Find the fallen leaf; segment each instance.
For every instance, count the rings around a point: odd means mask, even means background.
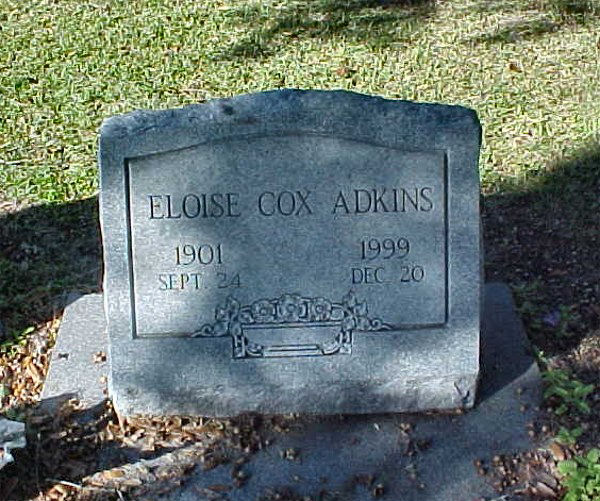
[[[518,63],[512,62],[510,62],[508,66],[509,70],[516,72],[522,72],[522,70]]]
[[[216,484],[214,485],[208,486],[208,489],[215,492],[227,492],[231,490],[231,486],[226,485],[222,484]]]
[[[103,476],[109,479],[121,478],[126,475],[125,474],[122,470],[114,469],[103,472]]]
[[[556,461],[563,461],[566,457],[565,452],[562,446],[556,442],[552,442],[549,446],[549,449]]]

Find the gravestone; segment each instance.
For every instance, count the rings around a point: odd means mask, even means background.
[[[109,393],[121,414],[187,414],[225,416],[248,412],[279,413],[369,413],[447,409],[473,406],[479,370],[480,299],[481,291],[478,160],[481,129],[475,112],[461,107],[396,101],[345,92],[283,90],[237,97],[169,111],[137,112],[105,120],[100,133],[100,208],[105,262],[104,297],[110,352]]]

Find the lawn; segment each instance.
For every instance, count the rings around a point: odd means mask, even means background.
[[[481,169],[483,184],[487,192],[511,186],[522,187],[548,169],[555,159],[568,155],[597,133],[600,118],[598,8],[569,9],[567,0],[451,0],[443,1],[413,0],[408,8],[399,1],[350,0],[233,2],[219,1],[135,1],[130,2],[42,0],[0,3],[1,42],[0,47],[0,200],[27,205],[77,200],[96,194],[96,134],[103,117],[140,108],[170,108],[213,98],[282,87],[344,89],[402,99],[460,104],[476,109],[485,128]]]
[[[164,109],[238,94],[277,88],[344,89],[392,98],[465,105],[477,111],[484,129],[480,168],[483,192],[487,276],[506,281],[514,288],[530,339],[546,353],[548,364],[567,369],[584,382],[600,384],[600,165],[600,7],[595,0],[339,0],[300,1],[132,0],[128,2],[57,0],[0,0],[0,316],[9,336],[0,346],[0,363],[16,368],[32,361],[27,359],[27,344],[36,331],[52,338],[68,290],[97,291],[100,274],[96,200],[98,188],[96,158],[98,127],[105,117],[141,108]],[[0,386],[0,411],[34,402],[41,383],[24,376]],[[583,419],[586,431],[578,441],[588,447],[598,443],[599,400]],[[557,417],[556,425],[579,426],[567,417]]]

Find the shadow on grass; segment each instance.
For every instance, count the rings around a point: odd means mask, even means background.
[[[47,205],[35,206],[18,212],[0,215],[0,318],[9,334],[16,335],[30,326],[37,325],[55,317],[65,306],[68,292],[74,291],[87,292],[98,290],[100,286],[100,258],[101,254],[97,203],[97,196],[89,199],[61,205]]]
[[[598,4],[597,0],[538,0],[541,8],[553,10],[555,11],[568,20],[584,22],[591,17],[596,16],[600,16],[600,4]]]
[[[361,41],[373,47],[385,47],[395,42],[408,40],[418,31],[420,24],[435,13],[436,0],[319,0],[285,3],[280,9],[267,8],[257,3],[240,7],[230,12],[244,28],[245,33],[242,38],[223,50],[220,59],[234,59],[242,57],[256,58],[270,56],[283,46],[282,38],[288,43],[303,38],[324,39],[341,35],[355,41]]]
[[[531,20],[521,20],[508,23],[505,26],[490,34],[486,34],[475,38],[472,42],[476,44],[482,43],[486,44],[509,43],[513,43],[519,40],[528,40],[559,31],[562,25],[543,17]]]
[[[531,181],[527,189],[491,195],[484,198],[483,222],[484,229],[486,280],[502,280],[512,285],[516,292],[522,315],[534,344],[547,353],[554,354],[578,344],[582,336],[600,327],[600,216],[600,142],[595,142],[575,152],[569,159],[551,166],[546,173]]]
[[[538,12],[530,10],[511,9],[505,2],[493,0],[495,1],[484,1],[479,4],[478,9],[481,13],[501,12],[512,13],[513,17],[492,33],[487,33],[471,39],[471,43],[480,44],[514,43],[520,40],[535,39],[550,33],[554,33],[569,25],[578,24],[582,25],[596,19],[600,18],[600,5],[594,0],[538,0],[529,5]]]

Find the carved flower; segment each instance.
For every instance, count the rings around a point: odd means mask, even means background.
[[[271,322],[275,319],[276,311],[275,305],[268,300],[263,299],[257,301],[252,304],[252,313],[253,317],[256,322]]]
[[[216,308],[215,315],[215,319],[218,321],[227,321],[232,319],[236,317],[239,312],[240,306],[239,302],[232,297],[230,295],[226,300],[225,304]]]
[[[231,327],[238,323],[237,318],[239,313],[240,305],[238,301],[231,297],[228,297],[224,305],[217,307],[215,313],[215,320],[214,329],[215,335],[220,336],[225,335],[231,331]]]
[[[255,320],[252,311],[252,307],[250,306],[245,306],[240,309],[240,311],[238,317],[239,322],[242,324],[250,324],[255,323]]]
[[[300,317],[302,307],[299,294],[284,294],[279,300],[277,304],[277,316],[279,320],[286,322],[298,321]]]
[[[316,321],[325,321],[330,319],[331,314],[332,306],[330,302],[323,298],[316,298],[310,302],[310,316],[311,320]]]
[[[355,329],[362,330],[370,330],[371,326],[371,321],[368,317],[368,310],[366,302],[358,302],[354,292],[350,291],[343,299],[342,302],[345,307],[344,318],[342,322],[342,332],[350,332]]]

